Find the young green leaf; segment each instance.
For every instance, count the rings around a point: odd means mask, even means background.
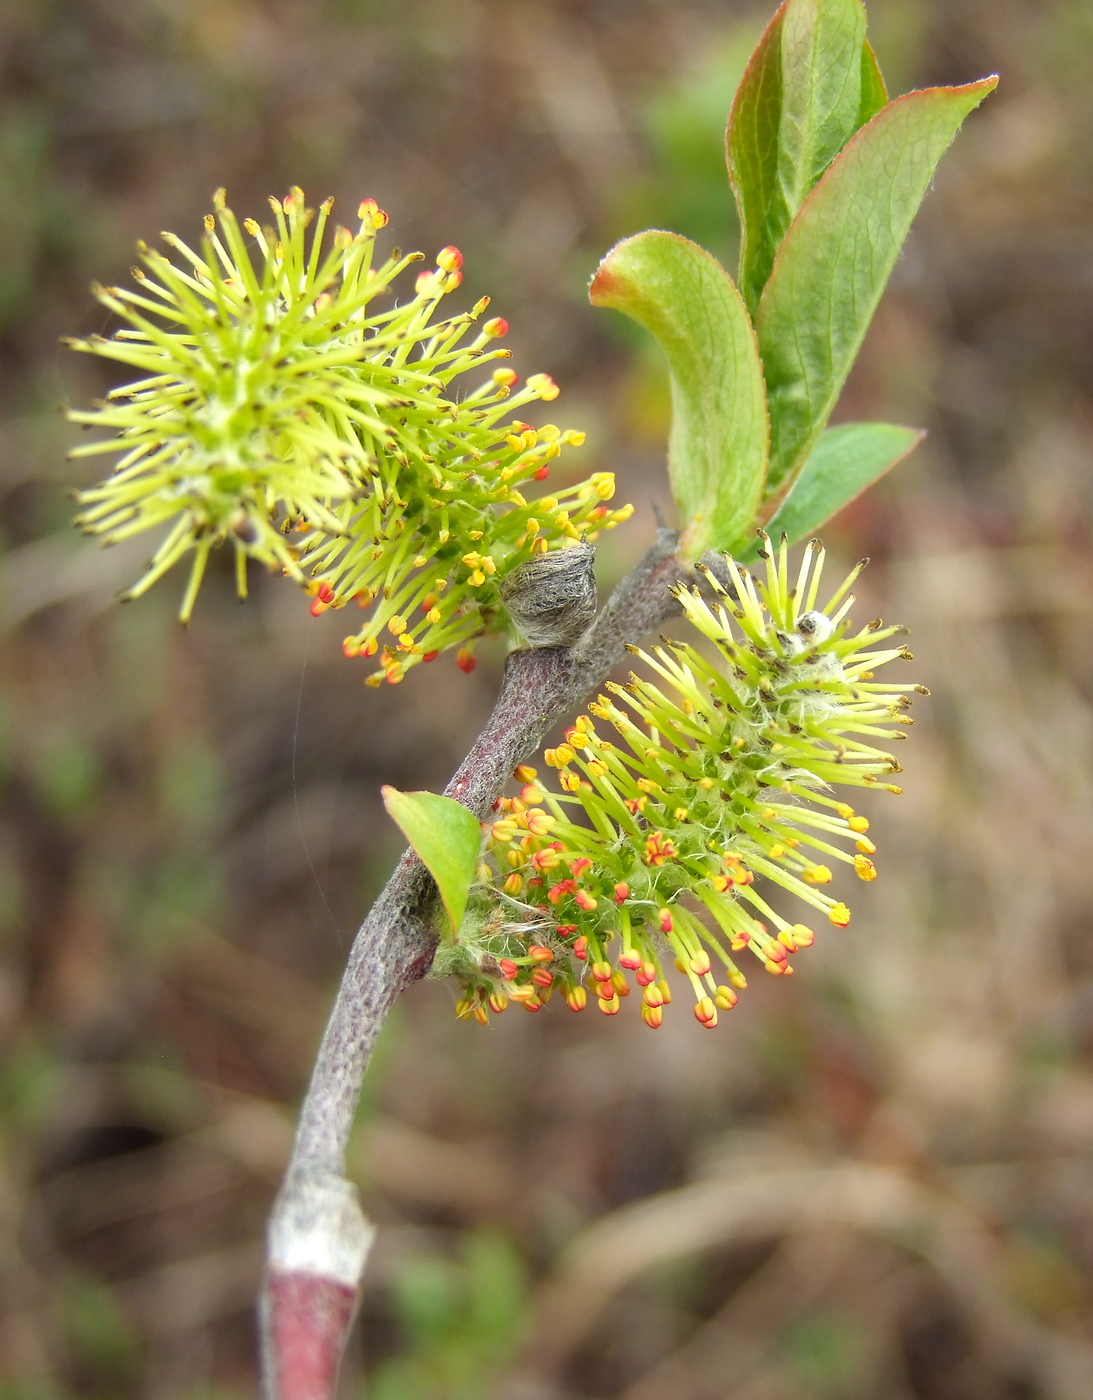
[[[837,426],[823,433],[788,495],[767,523],[766,530],[774,540],[784,532],[792,544],[809,536],[880,477],[906,457],[924,437],[924,431],[885,423],[857,423]],[[753,546],[745,557],[745,562],[756,554]]]
[[[453,799],[426,791],[403,793],[391,786],[384,786],[381,791],[387,812],[400,828],[414,850],[435,880],[451,923],[453,935],[457,935],[465,912],[469,890],[473,882],[482,840],[481,828],[473,813]]]
[[[887,87],[871,44],[867,40],[862,47],[861,104],[857,126],[859,128],[870,120],[889,103]]]
[[[862,75],[866,20],[861,0],[790,0],[782,25],[781,48],[782,97],[779,130],[779,159],[776,197],[772,210],[771,242],[777,247],[805,198],[858,127],[862,100]]]
[[[781,109],[781,33],[788,0],[774,14],[749,62],[734,99],[726,132],[726,161],[740,221],[741,245],[738,281],[746,304],[753,317],[777,247],[770,239],[767,220],[777,185],[778,169],[778,138]]]
[[[593,278],[589,293],[592,304],[619,309],[650,331],[667,356],[672,390],[673,418],[669,447],[671,485],[684,523],[683,549],[692,558],[706,550],[732,548],[745,538],[761,499],[767,464],[768,432],[763,377],[753,327],[742,301],[728,274],[710,254],[680,235],[653,229],[623,241],[607,254]]]
[[[997,84],[996,76],[966,86],[915,91],[889,104],[850,141],[805,202],[785,238],[761,300],[757,324],[770,408],[772,433],[768,494],[777,494],[792,481],[820,435],[858,350],[938,162],[965,118]]]
[[[743,226],[739,285],[753,316],[780,243],[804,199],[855,131],[881,107],[887,95],[872,51],[865,40],[865,14],[860,0],[787,0],[773,18],[753,56],[734,102],[727,132],[727,163]]]

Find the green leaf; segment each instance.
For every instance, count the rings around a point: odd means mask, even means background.
[[[771,20],[749,62],[734,99],[726,132],[726,161],[741,225],[739,284],[749,311],[754,314],[777,248],[768,237],[767,219],[778,183],[778,137],[781,108],[781,30],[789,0],[785,2]]]
[[[836,427],[823,433],[788,495],[766,526],[769,535],[776,540],[784,531],[791,544],[810,536],[835,514],[908,455],[924,437],[924,431],[885,423],[856,423]],[[754,557],[756,546],[748,550],[747,558]]]
[[[776,494],[790,483],[812,449],[824,427],[859,348],[937,164],[965,117],[997,84],[996,76],[962,87],[929,89],[905,95],[888,105],[850,141],[805,202],[787,234],[762,297],[757,324],[771,416],[771,447],[768,494]]]
[[[382,795],[388,813],[400,828],[416,853],[435,880],[451,922],[453,935],[457,935],[465,912],[470,887],[473,883],[482,840],[481,828],[473,813],[453,799],[426,791],[403,793],[390,786],[383,786]]]
[[[727,133],[727,161],[743,229],[739,285],[753,316],[778,248],[801,204],[850,137],[875,111],[878,94],[886,96],[875,58],[865,40],[865,13],[860,0],[788,0],[775,15],[754,54],[734,102]]]
[[[861,0],[790,0],[782,25],[781,50],[782,91],[777,192],[770,237],[776,248],[808,194],[858,127],[862,100],[862,75],[866,20]]]
[[[888,91],[874,51],[867,40],[862,47],[861,104],[857,127],[864,125],[888,104]]]
[[[673,492],[684,522],[683,548],[687,557],[696,557],[708,548],[731,548],[745,537],[761,501],[767,464],[768,430],[763,379],[754,330],[738,291],[718,261],[695,244],[676,234],[654,230],[624,240],[607,254],[594,276],[589,293],[592,304],[620,310],[646,328],[657,339],[668,360],[674,416],[669,443],[669,467]]]

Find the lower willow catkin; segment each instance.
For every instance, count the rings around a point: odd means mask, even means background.
[[[874,741],[903,739],[911,693],[923,687],[874,680],[876,669],[911,654],[892,639],[904,630],[874,622],[851,633],[848,618],[856,569],[820,604],[824,549],[813,540],[791,585],[787,545],[768,555],[763,579],[728,559],[727,587],[707,571],[708,591],[681,587],[678,595],[688,622],[713,645],[708,655],[686,642],[665,642],[648,652],[629,648],[654,676],[609,686],[543,760],[558,773],[554,792],[531,766],[515,770],[520,794],[500,799],[496,820],[487,825],[477,882],[459,938],[441,944],[434,971],[457,976],[463,989],[457,1013],[484,1022],[516,1000],[536,1011],[556,990],[574,1011],[587,1005],[590,990],[604,1014],[614,1015],[637,985],[642,1020],[657,1028],[673,995],[667,971],[673,964],[692,990],[696,1019],[711,1028],[747,983],[741,953],[776,975],[792,974],[791,955],[813,943],[815,919],[842,927],[851,919],[848,904],[829,892],[839,868],[867,881],[876,877],[868,821],[832,790],[838,787],[899,789],[889,781],[901,765]]]

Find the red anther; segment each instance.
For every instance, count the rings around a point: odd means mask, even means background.
[[[630,888],[627,882],[619,882],[614,886],[613,899],[618,904],[622,904],[630,896]]]
[[[592,861],[585,857],[579,857],[569,862],[571,873],[575,878],[579,878],[582,873],[587,869],[591,867]]]
[[[641,969],[642,961],[640,954],[636,952],[632,951],[619,956],[618,961],[619,965],[629,970],[637,972]]]
[[[335,601],[335,594],[333,589],[329,584],[324,582],[319,585],[317,595],[321,601],[329,605]]]
[[[554,960],[554,952],[549,948],[539,945],[531,945],[528,949],[528,954],[535,963],[548,963]]]
[[[547,897],[552,904],[556,904],[568,894],[576,890],[576,882],[570,879],[566,879],[556,884],[549,889]]]
[[[531,980],[535,985],[545,988],[551,986],[553,982],[553,975],[545,968],[539,967],[532,973]]]
[[[598,904],[597,899],[585,890],[581,889],[576,891],[574,899],[578,906],[584,910],[590,912],[596,909]]]
[[[574,956],[581,960],[587,960],[588,954],[587,948],[588,942],[587,937],[583,935],[574,942],[573,952]]]
[[[311,603],[309,610],[312,616],[317,617],[321,615],[328,609],[328,605],[319,597],[315,597]]]
[[[657,971],[655,965],[650,962],[643,962],[636,974],[636,979],[641,986],[649,986],[656,982],[657,978]]]
[[[437,266],[448,272],[454,272],[463,266],[463,258],[460,250],[456,247],[449,245],[442,249],[437,256]]]
[[[528,885],[529,889],[533,887],[541,887],[543,883],[542,877],[535,877],[528,880]],[[545,906],[537,906],[543,910],[547,907]]]
[[[674,928],[672,917],[668,910],[661,910],[659,918],[659,926],[662,932],[666,934],[671,933]]]
[[[494,812],[498,812],[501,807],[501,799],[497,799],[491,806],[491,810]]]
[[[659,866],[678,855],[678,850],[674,843],[660,831],[650,833],[646,840],[646,850],[644,859],[648,865]]]
[[[352,659],[358,656],[360,651],[359,644],[354,637],[349,637],[344,640],[342,645],[343,655],[348,659]]]
[[[610,1000],[616,998],[616,991],[613,980],[605,981],[597,981],[594,988],[596,996],[602,999]]]
[[[492,338],[500,338],[507,334],[509,329],[509,324],[504,318],[498,317],[494,317],[485,323],[482,328],[483,333]]]
[[[712,999],[708,997],[703,997],[695,1004],[694,1011],[695,1018],[707,1026],[714,1026],[717,1022],[717,1009]]]
[[[469,674],[475,670],[477,662],[473,654],[464,649],[461,649],[457,654],[457,664],[464,673]]]
[[[703,976],[709,973],[711,966],[709,956],[703,949],[689,959],[689,967],[692,972],[699,976]]]
[[[439,650],[433,650],[423,654],[422,659],[423,663],[428,663],[434,661],[439,654]]]
[[[547,479],[550,474],[549,466],[543,465],[536,470],[533,475],[533,479],[537,481],[543,481]]]
[[[577,932],[579,926],[572,924],[558,924],[555,928],[555,933],[562,937],[567,937]]]
[[[514,962],[508,959],[502,959],[499,963],[500,970],[505,980],[512,980],[517,976],[518,968]]]
[[[613,970],[608,962],[604,961],[599,961],[592,964],[591,969],[593,977],[600,983],[608,983],[612,982]]]
[[[536,996],[526,1000],[523,1003],[525,1010],[532,1012],[537,1012],[543,1007],[543,1002]]]
[[[388,221],[388,215],[377,204],[373,199],[368,198],[363,201],[359,207],[358,216],[362,219],[368,214],[376,228],[384,227]]]
[[[784,946],[779,943],[776,943],[768,949],[764,950],[769,959],[780,964],[785,963],[787,958],[787,951]]]

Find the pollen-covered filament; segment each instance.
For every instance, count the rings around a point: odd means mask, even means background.
[[[876,682],[874,671],[907,653],[903,644],[884,645],[904,629],[874,624],[852,633],[847,618],[853,574],[824,602],[820,597],[824,549],[813,541],[791,586],[786,546],[768,554],[765,576],[757,579],[729,559],[732,593],[710,575],[708,590],[684,589],[679,596],[687,618],[713,646],[700,652],[686,643],[664,644],[639,655],[654,677],[609,687],[544,758],[561,791],[550,791],[534,768],[518,768],[519,793],[499,800],[496,820],[486,826],[479,877],[458,942],[442,951],[437,964],[463,981],[458,1014],[485,1022],[515,999],[534,1012],[557,990],[573,1011],[593,1000],[611,1016],[633,991],[645,1024],[657,1028],[671,999],[670,968],[689,983],[696,1020],[712,1028],[746,985],[745,958],[778,977],[792,974],[791,956],[814,942],[816,921],[846,927],[851,910],[832,890],[843,867],[864,881],[876,877],[867,820],[831,791],[836,785],[900,790],[887,780],[900,766],[872,740],[896,737],[914,686]],[[798,910],[783,913],[785,893],[798,902]],[[614,731],[610,741],[597,729],[596,720]]]

